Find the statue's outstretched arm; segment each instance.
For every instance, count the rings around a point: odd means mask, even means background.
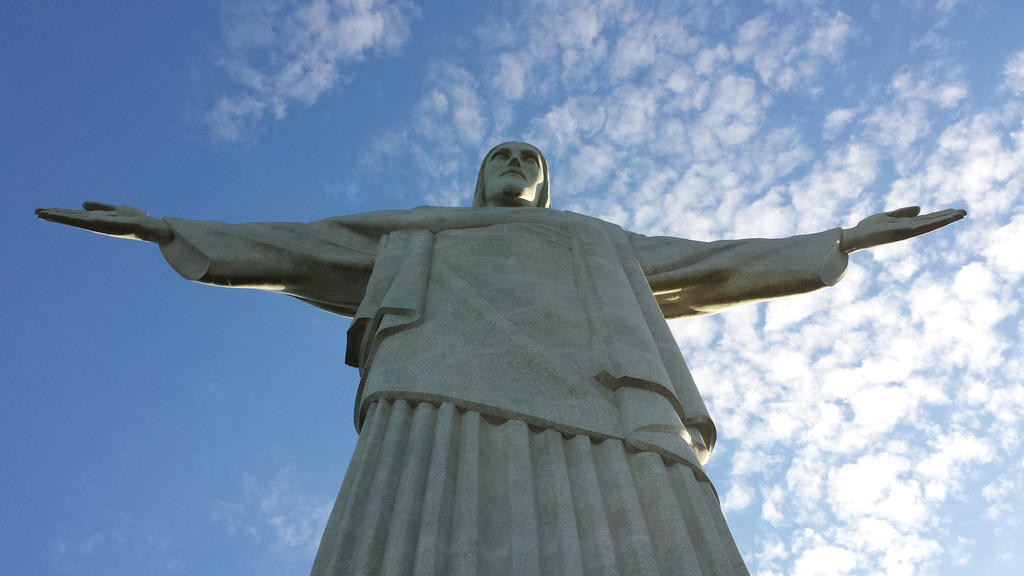
[[[82,210],[47,208],[35,210],[40,218],[110,236],[157,243],[169,264],[186,279],[208,284],[236,288],[252,288],[287,294],[341,315],[352,315],[362,298],[373,265],[380,234],[361,233],[331,219],[311,223],[269,222],[234,224],[212,221],[198,221],[173,218],[157,219],[134,207],[85,202]]]
[[[162,244],[173,240],[174,232],[164,221],[150,217],[147,213],[128,205],[112,205],[88,201],[83,203],[84,210],[74,210],[55,208],[40,208],[35,210],[36,215],[44,220],[83,229],[108,236],[152,242]]]
[[[910,206],[887,212],[876,214],[864,219],[851,229],[843,229],[840,242],[840,250],[848,254],[855,251],[865,249],[914,237],[942,227],[966,217],[966,211],[961,209],[948,209],[920,216],[920,207]]]
[[[950,209],[920,216],[918,207],[908,207],[871,216],[851,228],[778,239],[754,239],[702,242],[666,237],[631,236],[638,260],[663,312],[669,318],[715,312],[740,303],[764,300],[811,291],[835,284],[842,277],[849,253],[918,236],[964,218],[965,210]]]

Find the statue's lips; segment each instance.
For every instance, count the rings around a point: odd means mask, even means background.
[[[512,168],[514,169],[508,169],[502,172],[499,176],[503,176],[509,174],[513,174],[517,175],[525,180],[525,174],[521,170]]]

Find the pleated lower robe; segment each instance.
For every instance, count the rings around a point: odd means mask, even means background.
[[[370,406],[360,439],[320,545],[312,572],[313,576],[378,574],[453,575],[740,575],[748,573],[728,529],[710,483],[698,481],[690,468],[680,464],[668,465],[653,452],[630,452],[619,439],[596,441],[584,435],[565,436],[554,430],[541,430],[514,419],[502,421],[451,405],[382,400]]]

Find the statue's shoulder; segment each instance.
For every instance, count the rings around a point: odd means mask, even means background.
[[[340,226],[356,230],[383,232],[419,229],[437,231],[491,226],[509,223],[532,223],[594,230],[603,229],[623,230],[617,225],[600,219],[570,211],[565,211],[546,208],[516,208],[419,206],[415,208],[366,212],[332,218],[325,221],[333,226]]]
[[[570,211],[561,211],[561,214],[564,214],[566,218],[581,225],[601,228],[601,227],[615,230],[632,234],[617,224],[596,217]]]
[[[378,210],[332,217],[319,221],[328,225],[361,228],[400,229],[407,228],[430,227],[430,223],[449,218],[464,208],[452,208],[432,206],[422,206],[414,208]]]

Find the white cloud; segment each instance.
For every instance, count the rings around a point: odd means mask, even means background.
[[[656,40],[649,34],[649,30],[639,27],[633,27],[616,44],[611,61],[610,70],[612,78],[623,78],[631,76],[640,68],[648,66],[653,63],[656,50]]]
[[[930,499],[945,500],[950,492],[954,493],[959,492],[963,469],[992,461],[996,452],[986,439],[967,432],[953,430],[952,433],[941,433],[932,443],[936,450],[917,463],[916,472],[927,482],[926,493]]]
[[[953,111],[967,98],[967,87],[959,77],[959,71],[954,67],[945,67],[934,64],[922,70],[903,71],[895,75],[889,84],[888,93],[891,98],[864,113],[862,138],[884,149],[894,158],[897,170],[902,173],[909,173],[918,169],[920,164],[920,150],[915,147],[923,145],[932,132],[932,124],[943,110]]]
[[[683,112],[696,109],[704,108],[708,96],[709,86],[707,82],[690,73],[686,66],[681,65],[668,76],[665,85],[672,93],[667,104]]]
[[[769,569],[775,570],[778,562],[787,558],[789,554],[787,543],[776,539],[770,539],[763,543],[761,550],[756,555],[759,565],[763,568],[757,573],[762,575],[767,573],[763,569]]]
[[[709,107],[702,116],[702,124],[718,141],[726,145],[738,144],[746,141],[756,132],[763,113],[764,104],[758,97],[755,83],[750,79],[734,75],[726,75],[717,83]]]
[[[840,576],[851,573],[857,562],[857,557],[853,552],[845,548],[827,545],[821,545],[805,551],[799,557],[794,564],[793,576]]]
[[[810,55],[826,57],[833,62],[838,62],[843,55],[844,46],[851,33],[851,19],[843,13],[838,11],[832,15],[820,17],[807,42],[807,49]]]
[[[216,502],[211,510],[210,520],[222,526],[230,534],[240,534],[265,543],[268,547],[294,549],[303,554],[314,554],[333,505],[333,499],[322,499],[306,491],[292,469],[285,467],[264,478],[251,475],[243,476],[238,492],[229,500]]]
[[[891,84],[891,88],[899,99],[928,101],[944,108],[955,106],[967,96],[967,90],[966,85],[958,81],[951,81],[941,82],[936,78],[929,76],[917,76],[908,72],[896,75]]]
[[[249,129],[261,120],[267,107],[266,103],[247,95],[242,96],[224,97],[219,100],[208,114],[206,120],[215,137],[226,141],[236,141],[241,139]]]
[[[950,12],[963,0],[938,0],[935,5],[936,10],[943,12]]]
[[[723,510],[732,511],[741,510],[749,506],[753,499],[753,492],[749,486],[741,485],[733,485],[725,495],[722,505]]]
[[[499,59],[499,68],[493,82],[501,89],[505,98],[509,100],[517,100],[522,98],[525,90],[527,69],[526,62],[527,56],[520,54],[503,54]]]
[[[616,155],[614,150],[610,145],[596,146],[587,146],[580,147],[568,166],[569,171],[565,176],[565,184],[559,183],[559,189],[566,191],[569,195],[591,191],[602,183],[607,181],[615,167]]]
[[[411,155],[421,176],[420,186],[428,203],[447,206],[465,205],[472,195],[479,161],[465,160],[483,154],[489,146],[484,142],[494,124],[486,115],[487,101],[480,93],[478,80],[464,67],[448,62],[436,62],[429,71],[423,93],[414,110],[407,130],[390,132],[378,140],[378,145],[373,152],[389,157],[405,157]],[[364,162],[376,163],[371,157]]]
[[[851,32],[851,20],[847,15],[838,11],[830,15],[818,10],[811,10],[809,14],[796,16],[790,15],[786,18],[790,23],[784,26],[776,24],[770,15],[762,15],[747,21],[738,28],[736,44],[733,48],[733,56],[739,62],[751,62],[763,83],[779,90],[788,90],[803,86],[813,93],[819,90],[820,77],[826,65],[840,61]],[[795,13],[805,11],[799,8]]]
[[[1017,53],[1008,59],[1003,69],[1003,86],[1018,95],[1024,94],[1024,50]]]
[[[831,471],[829,475],[830,499],[838,516],[848,520],[865,515],[877,516],[907,522],[923,520],[921,507],[913,504],[915,499],[912,494],[914,487],[905,475],[911,466],[906,458],[884,453],[876,455],[868,455],[860,458],[855,462],[843,465]],[[915,513],[910,517],[891,518],[894,510],[882,505],[895,495],[897,500],[910,501],[905,503],[904,508],[911,508]]]
[[[554,106],[543,116],[534,120],[530,130],[530,137],[547,143],[547,154],[561,154],[568,150],[582,145],[583,139],[594,140],[593,136],[606,125],[606,113],[604,107],[593,98],[577,98],[571,97],[562,103]]]
[[[824,134],[827,139],[835,138],[839,131],[843,129],[854,117],[856,113],[853,109],[847,108],[839,108],[830,112],[826,118],[824,125]]]
[[[694,71],[701,76],[706,76],[714,74],[716,70],[721,70],[725,64],[726,66],[731,58],[731,54],[726,46],[720,44],[712,48],[705,48],[700,50],[694,63]]]
[[[109,570],[109,559],[131,554],[146,560],[138,566],[141,570],[150,567],[159,571],[180,572],[187,564],[181,557],[182,539],[176,537],[175,531],[164,523],[148,519],[139,519],[122,509],[114,509],[107,506],[95,505],[90,513],[68,517],[64,523],[54,527],[60,533],[50,544],[50,556],[47,560],[53,573],[66,574],[99,573]]]
[[[1012,495],[1019,493],[1017,483],[1007,475],[1006,475],[985,486],[982,491],[982,495],[989,505],[986,510],[986,515],[994,520],[999,520],[1011,516],[1015,511],[1012,502]]]
[[[877,177],[879,160],[877,150],[860,142],[849,142],[841,148],[827,150],[824,163],[819,163],[812,172],[800,180],[789,185],[788,190],[793,205],[805,227],[823,229],[828,229],[848,217],[840,210],[840,206],[848,206],[850,201],[856,200]]]
[[[658,95],[652,91],[634,88],[623,88],[610,97],[604,132],[615,144],[626,145],[638,143],[648,135],[653,129],[652,121],[657,109],[657,101]]]
[[[1024,250],[1019,249],[1021,242],[1024,237],[1024,213],[1019,213],[1006,224],[994,230],[989,236],[989,244],[982,252],[991,264],[994,272],[1008,282],[1019,283],[1024,275]]]
[[[765,491],[764,498],[762,505],[761,516],[762,520],[774,526],[777,526],[784,522],[785,518],[781,512],[781,508],[786,497],[784,490],[779,486],[774,486]],[[780,558],[784,558],[785,554],[783,550],[778,550],[774,545],[772,548],[761,554],[761,556],[767,556],[766,560],[770,562]]]
[[[295,103],[310,105],[340,82],[342,67],[360,61],[373,52],[395,52],[409,35],[408,22],[415,12],[411,5],[385,2],[355,2],[340,0],[309,0],[299,3],[275,0],[231,4],[225,15],[224,45],[218,62],[230,79],[239,86],[238,93],[222,96],[207,115],[206,120],[215,137],[228,141],[241,140],[260,123],[268,111],[278,120],[286,116],[289,107]]]
[[[679,55],[692,53],[699,45],[699,41],[689,34],[687,22],[673,14],[653,12],[626,12],[619,16],[622,33],[614,42],[614,47],[609,64],[609,75],[612,80],[628,79],[661,62],[674,62]]]

